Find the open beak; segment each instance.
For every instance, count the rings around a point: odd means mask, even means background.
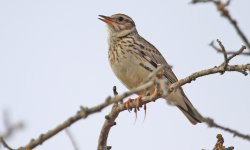
[[[108,24],[108,25],[112,25],[114,23],[113,19],[107,16],[100,15],[98,16],[102,18],[97,18],[104,22]]]

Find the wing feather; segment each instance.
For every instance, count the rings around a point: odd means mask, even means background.
[[[140,55],[141,55],[152,65],[153,65],[156,69],[158,65],[169,65],[160,52],[151,44],[142,37],[139,37],[136,41],[140,43],[137,43],[137,45],[142,45],[143,42],[144,47],[140,46],[141,47],[137,50],[140,51]],[[167,79],[172,83],[173,83],[179,80],[177,78],[170,67],[169,67],[165,69],[165,74],[164,74]]]

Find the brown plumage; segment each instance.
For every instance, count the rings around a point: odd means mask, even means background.
[[[158,65],[169,65],[159,51],[151,44],[138,34],[134,21],[126,15],[122,14],[116,14],[109,17],[100,15],[100,20],[104,21],[108,25],[109,37],[109,50],[108,52],[110,64],[114,73],[118,78],[128,89],[132,89],[138,87],[148,76],[152,71],[156,70]],[[202,122],[202,117],[189,101],[182,88],[180,88],[175,91],[171,93],[166,97],[163,98],[176,105],[184,114],[189,120],[193,124]],[[167,68],[164,75],[166,79],[169,83],[174,83],[178,80],[171,68]],[[137,94],[145,95],[146,91]]]

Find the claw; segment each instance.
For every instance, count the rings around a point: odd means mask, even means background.
[[[137,111],[141,110],[138,108],[141,107],[142,99],[141,101],[142,97],[143,96],[138,96],[138,98],[136,100],[136,108],[135,106],[134,111],[136,116],[135,121],[136,123],[137,117]]]
[[[144,116],[143,123],[145,121],[146,117],[146,110],[147,108],[145,103],[144,105]]]
[[[136,108],[134,110],[135,114],[135,118],[134,125],[136,123],[137,117],[137,109]]]
[[[135,116],[135,121],[134,124],[136,122],[137,118],[137,111],[140,111],[140,107],[142,107],[142,96],[138,96],[138,97],[139,98],[135,99],[136,107],[134,108]],[[130,98],[125,102],[123,103],[123,107],[130,112],[132,109],[131,110],[130,106],[131,108],[130,103],[134,101],[135,100]],[[145,114],[143,122],[145,120],[146,114],[146,103],[144,106],[143,104],[145,113]]]

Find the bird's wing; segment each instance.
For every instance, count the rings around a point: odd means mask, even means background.
[[[162,55],[154,46],[144,39],[145,38],[140,37],[137,41],[139,41],[138,46],[139,44],[139,48],[137,50],[140,55],[146,60],[155,68],[157,68],[158,65],[165,65],[169,66],[168,64]],[[164,77],[165,76],[170,82],[170,83],[174,83],[174,82],[178,81],[177,77],[176,77],[171,68],[172,67],[167,67],[165,71]]]
[[[193,106],[185,94],[182,88],[180,87],[178,90],[171,95],[168,95],[171,97],[165,98],[175,103],[177,106],[185,115],[190,121],[193,124],[195,124],[199,122],[202,122],[202,117],[199,113]],[[147,60],[148,64],[150,64],[156,68],[157,68],[157,64],[159,64],[168,65],[168,64],[164,58],[158,50],[151,44],[141,37],[140,38],[140,43],[144,43],[144,47],[143,49],[142,45],[140,49],[137,49],[142,57]],[[178,81],[177,77],[175,75],[170,67],[167,67],[165,71],[164,69],[165,74],[164,75],[170,83],[173,83]]]

